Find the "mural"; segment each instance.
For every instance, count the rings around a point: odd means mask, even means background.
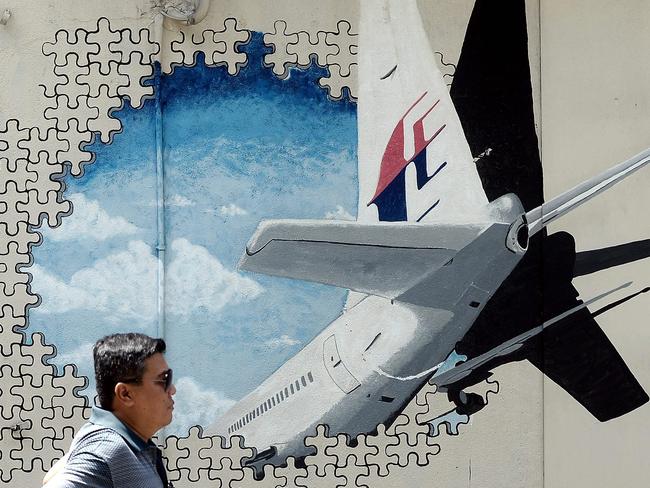
[[[177,389],[175,421],[159,435],[174,486],[395,486],[421,472],[456,455],[460,429],[471,431],[501,387],[494,370],[503,364],[527,360],[604,423],[643,406],[649,397],[594,318],[647,292],[636,284],[605,283],[595,295],[581,297],[571,280],[650,256],[647,239],[579,253],[570,233],[546,231],[548,225],[644,166],[650,158],[646,151],[544,202],[529,60],[525,2],[476,0],[456,64],[432,48],[416,2],[372,2],[361,5],[359,18],[338,19],[320,30],[291,31],[283,19],[264,33],[233,17],[185,25],[161,5],[150,8],[152,23],[137,26],[100,16],[92,25],[55,31],[41,48],[53,74],[43,79],[44,119],[33,127],[9,116],[0,128],[0,162],[3,166],[0,249],[4,295],[0,317],[0,439],[0,480],[13,486],[34,485],[66,450],[93,403],[91,344],[101,335],[133,329],[167,339]]]
[[[322,70],[295,73],[289,80],[280,80],[262,65],[265,49],[261,35],[255,34],[242,50],[249,58],[236,77],[206,66],[200,53],[195,68],[177,68],[173,74],[162,76],[159,84],[165,159],[164,239],[166,243],[164,305],[165,334],[170,344],[169,357],[176,365],[180,392],[174,431],[183,434],[193,424],[209,425],[229,403],[251,390],[339,312],[345,298],[342,291],[241,275],[235,271],[239,254],[260,218],[286,216],[322,218],[331,215],[348,216],[356,204],[356,123],[353,103],[328,101],[327,94],[315,83]],[[91,349],[95,339],[107,331],[140,328],[150,335],[161,335],[157,303],[157,213],[155,141],[148,140],[155,131],[155,100],[149,100],[137,111],[126,107],[116,114],[124,130],[109,146],[98,141],[88,148],[95,153],[95,164],[86,168],[83,179],[66,181],[75,212],[45,236],[44,244],[36,250],[32,286],[38,288],[44,303],[65,303],[59,296],[78,296],[78,301],[56,311],[42,305],[33,312],[32,325],[43,331],[58,344],[57,364],[77,363],[86,375],[92,376]],[[79,254],[85,258],[65,259],[71,241],[90,247]],[[90,324],[72,337],[64,336],[80,321]],[[298,116],[301,125],[275,123]],[[214,357],[211,369],[202,367],[205,357]],[[132,281],[119,278],[131,274]]]

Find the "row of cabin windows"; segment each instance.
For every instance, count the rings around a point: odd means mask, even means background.
[[[263,414],[301,389],[314,381],[311,371],[305,376],[301,376],[301,378],[296,380],[257,407],[229,427],[228,432],[230,434],[238,430],[254,419]]]

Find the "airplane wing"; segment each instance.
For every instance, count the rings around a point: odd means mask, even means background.
[[[520,349],[531,339],[541,333],[547,328],[559,323],[564,319],[579,311],[584,309],[591,304],[613,293],[629,286],[632,282],[629,282],[578,305],[545,322],[540,325],[514,337],[506,341],[484,353],[476,357],[463,362],[459,365],[443,371],[439,373],[434,373],[428,382],[439,387],[444,387],[458,382],[465,378],[477,369],[492,360],[499,357],[509,355]]]
[[[568,393],[601,422],[619,417],[648,402],[648,396],[605,333],[598,325],[589,311],[584,309],[575,314],[561,327],[552,328],[544,331],[540,338],[539,354],[529,354],[528,359],[532,364]],[[579,350],[574,346],[579,343]]]
[[[644,151],[597,176],[583,183],[526,213],[526,218],[529,225],[529,235],[534,235],[551,222],[574,209],[605,190],[609,188],[641,168],[650,162],[650,148]]]
[[[488,228],[491,224],[440,224],[430,225],[403,223],[383,223],[367,224],[345,221],[278,220],[261,222],[257,230],[247,245],[246,251],[239,264],[241,269],[277,276],[287,277],[338,286],[369,294],[393,298],[411,287],[434,269],[444,266],[462,249]]]
[[[650,239],[643,239],[645,240],[636,241],[608,247],[600,249],[595,249],[576,253],[575,263],[573,273],[574,277],[586,275],[606,269],[644,259],[650,257]]]

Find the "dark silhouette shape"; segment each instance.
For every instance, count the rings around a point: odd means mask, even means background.
[[[650,257],[650,239],[642,240],[605,248],[581,252],[577,253],[574,270],[574,276],[581,276],[593,273],[604,269],[629,263],[638,260]]]
[[[637,292],[632,294],[631,294],[621,299],[611,303],[592,313],[592,317],[595,317],[612,309],[623,304],[624,303],[642,294],[646,293],[650,291],[650,287],[647,287]]]
[[[524,0],[477,0],[469,24],[451,90],[451,95],[462,123],[472,154],[480,155],[476,167],[489,200],[511,192],[518,196],[527,211],[543,203],[542,169],[535,127],[528,55],[525,4]],[[564,231],[549,236],[544,230],[532,238],[526,255],[488,304],[469,332],[457,345],[457,352],[473,357],[581,303],[572,282],[575,269],[582,274],[648,256],[647,244],[624,245],[617,249],[581,254],[577,265],[574,238]],[[603,421],[623,415],[648,401],[648,397],[589,311],[583,309],[548,329],[512,355],[496,359],[458,386],[465,386],[486,378],[486,371],[506,362],[527,359],[570,394],[598,419]]]

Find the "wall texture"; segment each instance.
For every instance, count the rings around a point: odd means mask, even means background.
[[[643,457],[649,414],[647,405],[603,424],[527,361],[508,362],[465,390],[480,396],[486,407],[470,415],[459,414],[448,396],[427,383],[389,425],[354,440],[319,429],[304,441],[317,449],[301,463],[267,468],[262,481],[240,463],[255,453],[241,438],[224,439],[207,431],[217,418],[298,352],[355,300],[343,290],[246,273],[235,268],[246,243],[262,218],[355,219],[364,189],[362,161],[357,163],[357,105],[359,94],[359,5],[338,1],[212,1],[205,17],[193,26],[165,18],[156,2],[69,1],[62,4],[42,1],[0,3],[12,14],[0,28],[0,268],[0,480],[10,486],[39,485],[46,471],[67,449],[77,429],[86,421],[94,397],[90,345],[103,334],[136,329],[169,341],[168,359],[178,377],[176,421],[158,435],[174,486],[610,486],[614,481],[647,483],[650,473]],[[532,105],[543,164],[543,192],[548,199],[650,146],[649,68],[642,61],[650,46],[648,9],[643,2],[571,2],[571,6],[548,0],[526,3]],[[552,225],[551,231],[570,231],[580,252],[634,242],[647,254],[650,173],[646,169]],[[454,79],[474,2],[438,0],[418,3],[438,67],[449,85]],[[643,388],[650,386],[646,327],[647,295],[641,295],[597,317],[598,321]],[[583,301],[627,281],[635,281],[629,294],[645,288],[649,261],[639,260],[573,280]],[[504,52],[493,52],[495,61],[508,65]],[[574,344],[575,357],[591,353]]]

